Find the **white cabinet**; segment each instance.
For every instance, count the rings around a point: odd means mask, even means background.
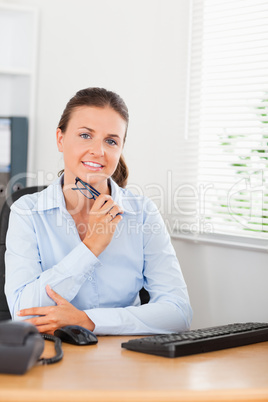
[[[38,13],[36,8],[24,7],[0,3],[0,116],[8,117],[11,116],[27,116],[29,121],[28,146],[28,172],[32,172],[34,168],[33,164],[34,137],[35,105],[36,72],[37,54],[38,22]]]

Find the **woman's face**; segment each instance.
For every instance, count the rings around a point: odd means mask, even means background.
[[[57,131],[57,140],[58,150],[63,153],[64,161],[64,184],[74,184],[76,176],[91,184],[101,192],[107,192],[107,178],[111,177],[117,166],[122,151],[126,127],[126,122],[119,114],[109,107],[102,108],[96,107],[83,106],[74,109],[64,134],[59,128]]]

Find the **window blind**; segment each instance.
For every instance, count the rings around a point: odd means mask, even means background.
[[[261,239],[268,239],[268,2],[263,0],[192,0],[191,26],[188,107],[185,136],[180,138],[176,180],[177,190],[174,196],[174,207],[171,231],[179,233],[210,233]]]

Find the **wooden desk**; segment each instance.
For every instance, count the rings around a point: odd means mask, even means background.
[[[57,364],[45,366],[35,366],[23,376],[0,374],[0,402],[18,401],[29,402],[82,402],[86,401],[95,402],[136,402],[215,401],[268,401],[268,342],[221,351],[172,359],[142,354],[121,349],[121,342],[126,340],[130,337],[99,337],[99,344],[92,346],[76,346],[63,344],[64,356],[63,360]],[[54,354],[54,345],[46,340],[45,356],[49,357]]]

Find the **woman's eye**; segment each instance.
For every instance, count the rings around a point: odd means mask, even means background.
[[[107,139],[107,143],[110,145],[117,145],[116,141],[112,139]]]
[[[90,138],[89,134],[85,133],[81,133],[80,136],[81,138],[86,139]]]

